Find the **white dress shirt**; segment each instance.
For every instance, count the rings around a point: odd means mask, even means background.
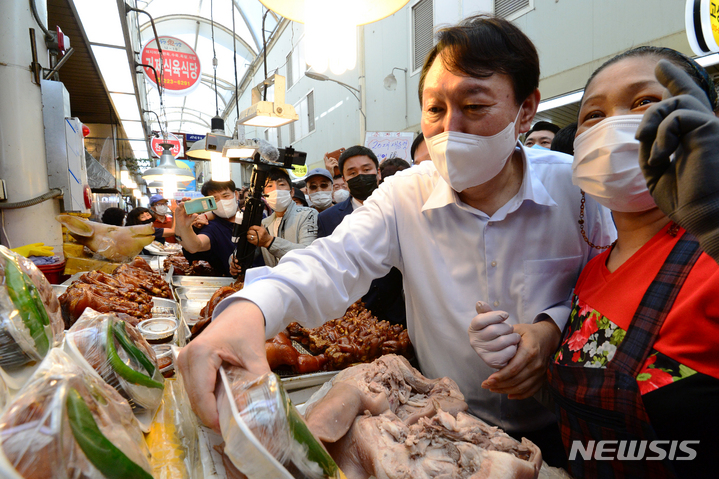
[[[571,181],[571,157],[554,151],[521,148],[525,170],[520,191],[491,217],[463,203],[429,161],[389,177],[359,208],[345,218],[331,236],[314,241],[308,248],[287,253],[277,267],[249,269],[244,289],[231,297],[252,300],[264,314],[268,339],[294,320],[309,328],[343,315],[347,307],[366,293],[372,280],[386,275],[393,265],[402,272],[407,310],[407,326],[422,372],[430,378],[449,376],[457,382],[473,414],[508,431],[533,431],[554,422],[554,415],[532,398],[517,401],[481,388],[481,382],[495,371],[481,360],[470,345],[467,330],[475,312],[475,303],[480,300],[509,313],[508,324],[530,324],[549,315],[562,330],[568,320],[570,295],[582,267],[597,253],[584,242],[579,231],[580,191]],[[611,244],[616,234],[609,212],[587,197],[585,209],[585,232],[595,245]],[[214,312],[218,315],[232,300],[225,301]]]

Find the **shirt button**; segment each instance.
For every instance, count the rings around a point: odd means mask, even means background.
[[[495,300],[493,304],[496,308],[497,307],[499,306],[499,301]]]
[[[492,267],[496,267],[497,266],[497,262],[496,261],[492,261],[491,264]]]

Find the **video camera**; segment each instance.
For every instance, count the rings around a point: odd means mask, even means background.
[[[232,241],[237,245],[233,256],[241,268],[240,276],[243,276],[254,260],[255,246],[247,241],[247,233],[251,226],[257,226],[261,225],[264,204],[261,198],[264,194],[264,187],[271,167],[290,169],[295,165],[305,165],[307,153],[297,151],[290,147],[278,149],[262,139],[240,140],[241,145],[225,144],[225,156],[229,157],[231,161],[254,165],[251,180],[249,195],[245,202],[245,210],[241,224],[235,224]],[[245,155],[253,149],[251,157],[239,157],[239,155]],[[237,151],[238,157],[233,158],[233,151]]]

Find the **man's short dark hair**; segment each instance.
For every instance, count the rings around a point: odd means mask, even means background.
[[[223,192],[227,189],[234,192],[236,188],[234,181],[231,180],[222,182],[218,181],[211,180],[204,183],[201,189],[202,196],[209,196],[215,193]]]
[[[336,180],[343,178],[342,174],[338,174],[338,175],[333,176],[333,181]]]
[[[412,160],[414,161],[415,157],[415,153],[420,144],[424,141],[424,137],[422,132],[419,132],[419,134],[414,140],[411,146],[411,150],[410,151]]]
[[[338,167],[343,174],[343,168],[345,161],[353,157],[360,156],[368,156],[374,163],[377,168],[379,168],[379,162],[374,152],[369,148],[365,147],[361,145],[355,145],[346,149],[340,156],[338,160]]]
[[[516,103],[520,104],[533,92],[538,88],[540,72],[538,53],[532,42],[520,29],[510,22],[498,17],[483,14],[465,18],[458,25],[442,29],[437,33],[438,41],[429,53],[423,65],[419,83],[419,99],[422,106],[423,89],[427,73],[440,53],[443,66],[450,72],[477,78],[487,78],[496,73],[508,75],[512,82]]]
[[[532,126],[532,127],[527,133],[525,138],[531,134],[536,131],[550,131],[555,134],[560,130],[560,127],[550,122],[544,121],[539,121]]]
[[[292,182],[288,173],[284,169],[277,167],[272,167],[268,174],[268,181],[275,181],[279,179],[282,179],[286,181],[288,186],[292,187]]]
[[[574,152],[574,147],[573,145],[577,130],[577,122],[573,122],[565,127],[560,129],[555,135],[554,139],[552,140],[550,150],[562,152],[573,156]]]
[[[406,169],[410,168],[411,165],[405,160],[401,158],[393,157],[395,158],[387,158],[381,163],[379,168],[382,181],[387,177],[394,175],[397,172]]]
[[[118,226],[122,226],[122,224],[126,214],[126,212],[120,208],[114,207],[110,207],[104,211],[101,219],[102,223],[112,225]]]

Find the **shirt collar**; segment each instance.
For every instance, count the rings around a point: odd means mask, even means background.
[[[526,200],[535,202],[536,204],[548,206],[558,206],[552,198],[539,178],[532,167],[531,162],[527,159],[526,150],[519,141],[517,147],[521,153],[524,166],[523,179],[520,189],[515,198],[519,200],[518,204],[522,203]],[[460,200],[458,195],[437,172],[437,181],[432,192],[422,207],[422,211],[441,208],[453,203],[460,207],[467,206]],[[432,168],[436,171],[433,164]]]

